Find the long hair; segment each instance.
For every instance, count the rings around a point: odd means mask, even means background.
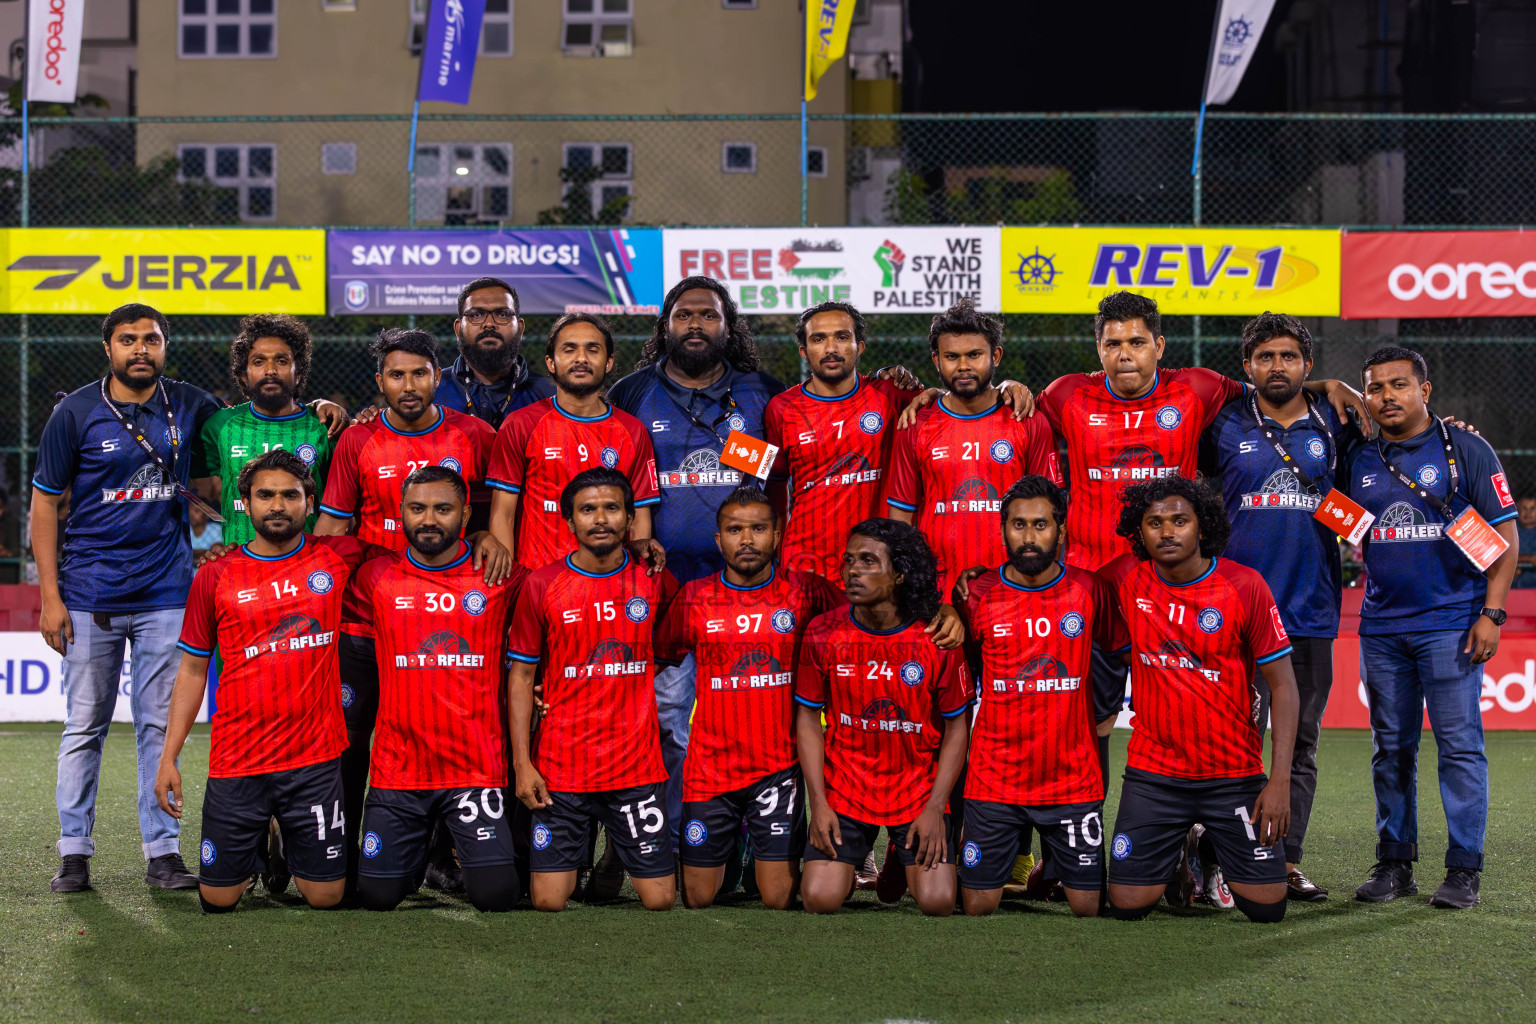
[[[1141,521],[1151,503],[1173,497],[1181,497],[1188,501],[1195,511],[1200,532],[1200,554],[1205,557],[1216,557],[1224,551],[1230,535],[1230,525],[1222,500],[1205,482],[1180,476],[1170,476],[1127,486],[1121,493],[1121,510],[1115,532],[1129,541],[1133,553],[1140,562],[1151,559],[1141,536]]]
[[[697,289],[710,290],[720,297],[725,316],[726,332],[724,358],[736,371],[749,372],[759,369],[760,360],[754,336],[746,317],[741,315],[727,288],[717,280],[704,276],[693,276],[684,279],[670,289],[665,297],[651,337],[645,343],[634,368],[639,369],[652,365],[667,354],[667,331],[672,311],[679,297],[686,291]]]
[[[921,531],[910,525],[893,519],[874,518],[863,521],[852,528],[851,533],[881,542],[887,547],[894,573],[904,577],[895,589],[894,599],[904,619],[927,622],[937,615],[940,604],[936,559]]]
[[[242,319],[230,349],[230,378],[235,387],[248,398],[253,397],[246,381],[250,352],[255,342],[262,337],[275,337],[289,347],[295,374],[294,396],[302,394],[307,383],[312,359],[312,342],[309,330],[298,318],[285,314],[252,314]]]

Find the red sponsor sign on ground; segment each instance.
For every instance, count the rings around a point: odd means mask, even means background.
[[[1484,728],[1488,730],[1536,730],[1536,634],[1510,634],[1506,629],[1501,637],[1499,648],[1492,659],[1483,666],[1481,708]],[[1341,633],[1334,646],[1334,680],[1322,725],[1331,728],[1370,728],[1369,713],[1359,667],[1359,639],[1355,635]],[[1426,714],[1424,728],[1430,728]]]
[[[1342,240],[1341,315],[1346,318],[1536,316],[1536,231],[1447,231],[1443,232],[1346,232]]]

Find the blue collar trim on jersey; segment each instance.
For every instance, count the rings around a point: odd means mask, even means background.
[[[897,634],[911,627],[915,620],[909,619],[892,629],[884,631],[874,630],[859,623],[853,614],[853,607],[850,603],[848,613],[850,622],[857,628],[866,633],[877,636],[889,636]]]
[[[598,579],[609,578],[618,574],[630,565],[630,557],[626,548],[623,562],[615,569],[607,573],[595,573],[580,569],[572,560],[573,555],[567,555],[565,559],[566,564],[569,569],[585,577]]]
[[[307,544],[307,535],[302,533],[300,543],[291,551],[284,555],[272,556],[262,556],[251,551],[248,543],[240,546],[241,551],[252,559],[265,562],[274,562],[284,560],[292,557],[304,549]]]
[[[1132,401],[1141,401],[1151,397],[1155,392],[1159,385],[1159,381],[1160,369],[1154,371],[1154,377],[1152,386],[1147,393],[1137,398],[1124,398],[1113,391],[1108,382],[1108,374],[1105,375],[1104,383],[1107,391],[1114,400],[1127,402]]]
[[[1209,568],[1197,578],[1184,583],[1177,583],[1170,581],[1163,577],[1159,569],[1154,565],[1154,572],[1157,576],[1159,581],[1170,587],[1188,587],[1200,582],[1210,576],[1215,570],[1219,561],[1219,557],[1213,557]]]
[[[249,403],[252,415],[257,419],[267,422],[284,422],[296,420],[305,416],[310,411],[302,405],[297,412],[280,416],[273,416],[261,413],[254,403]]]
[[[776,579],[776,567],[770,566],[770,575],[762,583],[751,586],[741,586],[733,584],[726,580],[724,570],[720,573],[719,577],[722,584],[727,588],[738,591],[753,591],[761,589],[771,584]]]
[[[944,396],[940,396],[936,404],[942,412],[955,419],[968,421],[981,419],[993,415],[1002,404],[1000,398],[992,408],[976,414],[959,414],[947,408],[944,402]]]
[[[445,410],[439,405],[437,421],[431,426],[419,431],[406,431],[393,427],[388,420],[387,412],[380,414],[379,421],[390,431],[399,435],[413,437],[425,435],[437,429],[445,421]]]
[[[855,371],[855,387],[846,394],[838,396],[826,397],[817,395],[809,391],[807,385],[810,381],[802,382],[799,387],[806,396],[820,402],[837,402],[849,399],[858,393],[862,386],[862,377]]]
[[[558,396],[551,396],[551,403],[554,409],[564,417],[573,421],[585,423],[599,422],[610,418],[614,412],[611,403],[603,414],[597,416],[589,417],[578,416],[563,409],[559,403]]]
[[[432,572],[442,572],[456,567],[464,563],[472,555],[472,549],[466,541],[461,540],[462,551],[454,560],[441,566],[429,566],[422,563],[415,558],[412,550],[408,548],[406,554],[409,561],[418,568]]]
[[[1004,571],[1009,563],[1005,563],[998,571],[1000,578],[1004,584],[1019,591],[1036,593],[1051,589],[1062,581],[1066,576],[1064,563],[1056,563],[1062,566],[1062,571],[1049,583],[1040,587],[1028,587],[1010,581]]]

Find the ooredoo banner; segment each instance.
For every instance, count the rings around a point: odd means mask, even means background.
[[[1488,730],[1536,730],[1536,635],[1505,633],[1493,658],[1483,665],[1480,705],[1483,727]],[[1322,725],[1329,728],[1370,728],[1367,698],[1359,667],[1360,644],[1357,636],[1341,633],[1333,647],[1334,679]],[[1426,713],[1424,728],[1430,728]]]
[[[794,313],[827,300],[848,301],[865,313],[942,311],[961,298],[970,298],[985,311],[1001,310],[997,273],[1000,228],[890,226],[866,228],[669,229],[663,232],[665,287],[700,273],[724,282],[744,313]]]
[[[1536,316],[1536,233],[1520,231],[1448,231],[1444,232],[1345,232],[1342,243],[1342,316],[1348,318]]]
[[[62,666],[64,658],[48,647],[38,632],[0,632],[0,717],[0,722],[45,721],[65,721],[66,703]],[[127,722],[132,720],[131,704],[133,683],[130,658],[125,655],[112,721]],[[197,717],[197,721],[208,721],[210,700],[215,690],[214,667],[210,662],[210,686]]]

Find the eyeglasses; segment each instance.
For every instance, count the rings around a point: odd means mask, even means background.
[[[465,320],[472,324],[484,324],[489,317],[499,324],[504,325],[509,324],[516,319],[516,312],[506,307],[489,311],[471,307],[464,311],[462,315]]]

